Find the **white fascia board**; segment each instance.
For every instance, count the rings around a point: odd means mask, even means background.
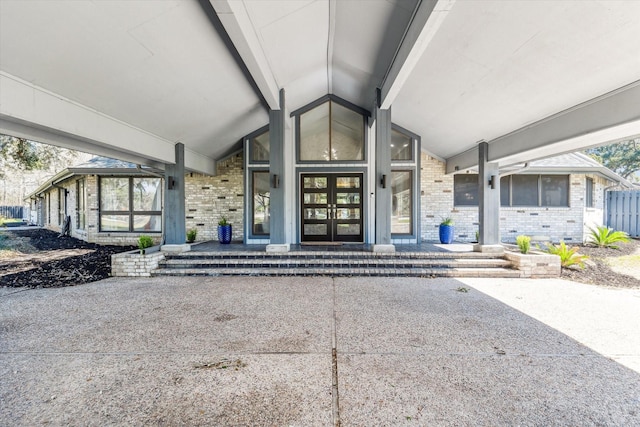
[[[212,175],[212,176],[216,174],[216,162],[211,158],[195,152],[185,147],[184,156],[185,170],[190,171],[202,173],[206,175]]]
[[[280,110],[279,93],[279,88],[257,35],[252,22],[247,12],[243,1],[221,0],[209,0],[229,36],[266,101],[272,110]]]
[[[380,105],[380,109],[389,109],[417,64],[429,44],[432,40],[447,16],[456,0],[424,0],[419,3],[393,59],[390,67],[382,83]]]
[[[26,138],[36,141],[134,162],[156,167],[166,163],[175,163],[175,143],[107,115],[4,72],[0,72],[0,131],[13,136]],[[199,159],[193,154],[185,167],[189,169],[209,173],[213,172],[213,162],[206,157]]]
[[[489,142],[489,161],[507,165],[582,150],[600,145],[631,139],[640,135],[640,80],[629,85],[549,117]],[[473,149],[447,159],[447,173],[463,170],[478,165],[477,150]]]

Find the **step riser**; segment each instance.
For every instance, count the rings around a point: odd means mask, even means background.
[[[501,278],[519,278],[521,273],[515,270],[493,269],[488,269],[488,271],[479,271],[444,269],[438,270],[401,270],[369,269],[364,271],[350,270],[340,271],[328,269],[326,270],[320,269],[304,270],[306,269],[265,271],[233,269],[207,270],[157,270],[152,272],[152,276],[207,276],[211,277],[232,276],[250,277],[261,276],[269,276],[273,277],[282,276],[297,276],[301,277],[312,276],[348,277],[361,276],[398,277],[421,277],[425,278],[442,277],[478,277]]]
[[[230,268],[245,269],[252,268],[256,269],[273,268],[287,269],[304,267],[305,268],[383,268],[400,269],[423,268],[498,268],[509,267],[510,263],[488,263],[460,264],[432,263],[413,263],[405,264],[383,263],[307,263],[303,264],[283,263],[208,263],[204,264],[196,263],[161,263],[159,267],[166,269],[209,269]]]

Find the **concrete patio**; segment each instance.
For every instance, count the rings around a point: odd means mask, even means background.
[[[0,419],[4,425],[288,425],[293,426],[450,425],[640,425],[640,290],[609,289],[558,280],[283,277],[184,278],[111,279],[70,288],[25,290],[0,287]]]

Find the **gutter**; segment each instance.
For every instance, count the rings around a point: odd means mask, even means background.
[[[500,178],[508,176],[515,174],[521,173],[531,168],[531,165],[528,161],[527,164],[526,162],[522,168],[521,168],[510,171],[504,173],[500,173],[499,176]]]
[[[139,164],[136,165],[136,170],[141,173],[143,174],[147,174],[158,177],[163,178],[166,176],[162,173],[157,172],[149,169],[143,169],[141,165]]]

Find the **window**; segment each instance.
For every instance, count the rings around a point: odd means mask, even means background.
[[[363,115],[332,100],[329,100],[308,111],[301,113],[298,117],[299,139],[299,151],[298,156],[300,161],[317,161],[328,162],[351,161],[364,161],[364,138],[365,124]]]
[[[511,206],[538,206],[538,175],[511,175]]]
[[[546,207],[569,207],[569,175],[538,175],[516,174],[500,178],[500,200],[501,206]],[[454,176],[454,205],[459,206],[478,206],[478,174],[461,174]]]
[[[391,229],[391,234],[412,234],[413,228],[413,192],[412,171],[391,171],[391,178],[392,200]]]
[[[65,196],[66,190],[62,188],[58,188],[58,225],[62,226],[65,220]]]
[[[269,131],[267,127],[267,130],[261,133],[256,136],[249,138],[250,163],[269,163],[270,147]]]
[[[161,182],[160,178],[109,177],[100,179],[100,231],[131,232],[161,232],[162,201]]]
[[[593,208],[594,206],[593,198],[594,186],[594,180],[591,178],[586,177],[586,186],[585,203],[585,207],[589,208]]]
[[[86,206],[85,183],[85,179],[81,179],[76,182],[76,228],[82,230],[86,230]]]
[[[391,134],[391,161],[413,161],[413,138],[410,136],[395,129],[392,129]]]
[[[252,171],[252,188],[253,200],[251,221],[252,219],[252,230],[254,235],[269,235],[270,215],[270,192],[269,171]]]
[[[454,176],[454,205],[459,206],[478,206],[478,174],[459,174]]]

